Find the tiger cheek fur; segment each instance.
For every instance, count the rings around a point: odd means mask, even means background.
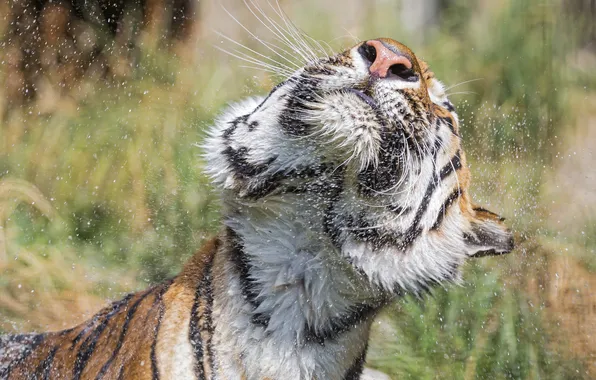
[[[358,379],[363,370],[370,324],[380,309],[396,296],[409,292],[420,293],[437,283],[458,278],[460,265],[469,257],[507,253],[513,249],[512,235],[499,216],[472,203],[469,196],[470,174],[460,139],[457,113],[427,65],[405,46],[389,38],[365,41],[338,55],[310,62],[276,86],[266,98],[251,98],[232,106],[217,119],[203,146],[209,174],[222,197],[223,225],[218,236],[191,259],[180,275],[170,281],[112,304],[80,327],[57,333],[0,337],[0,378],[64,378],[329,379]]]

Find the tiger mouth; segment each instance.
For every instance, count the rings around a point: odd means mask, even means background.
[[[377,108],[378,110],[379,106],[375,99],[373,99],[370,95],[366,93],[366,90],[364,91],[353,88],[349,88],[348,91],[355,94],[372,108],[376,110]]]

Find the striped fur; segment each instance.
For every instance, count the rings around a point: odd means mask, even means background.
[[[171,378],[175,372],[167,372],[167,366],[161,365],[159,359],[172,357],[177,349],[174,344],[169,344],[173,333],[178,336],[181,329],[187,331],[188,335],[179,341],[189,344],[191,338],[196,347],[210,347],[213,327],[204,321],[209,319],[213,301],[209,293],[213,257],[217,248],[217,239],[206,245],[187,265],[186,269],[176,278],[142,292],[131,294],[103,309],[90,320],[75,328],[55,333],[6,336],[0,338],[0,379],[118,379],[148,379]],[[191,364],[191,373],[201,373],[206,376],[212,373],[213,366],[209,363],[210,352],[197,350],[188,360]],[[186,318],[186,326],[180,326],[180,319],[167,319],[170,310],[187,311],[179,313],[180,317]],[[192,306],[186,306],[186,302],[200,306],[202,313],[189,317]],[[202,290],[196,291],[199,283]]]
[[[459,278],[459,267],[469,257],[506,253],[513,249],[512,235],[497,215],[472,204],[469,195],[470,176],[460,139],[457,114],[429,68],[401,43],[387,39],[377,40],[414,64],[409,80],[371,78],[362,51],[363,42],[336,56],[309,62],[276,87],[266,98],[251,98],[229,108],[216,122],[205,144],[207,170],[222,195],[223,225],[220,234],[191,259],[179,277],[111,304],[82,326],[56,333],[0,337],[0,378],[149,379],[358,379],[363,371],[370,325],[383,306],[405,292],[422,293],[434,284]]]

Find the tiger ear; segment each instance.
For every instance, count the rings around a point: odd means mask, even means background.
[[[508,253],[512,251],[514,247],[514,243],[513,234],[504,223],[504,219],[498,215],[481,207],[474,207],[473,210],[475,214],[471,222],[469,232],[464,234],[464,239],[468,247],[468,252],[471,257],[481,257],[489,255],[498,255]]]

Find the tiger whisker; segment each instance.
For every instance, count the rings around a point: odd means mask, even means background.
[[[310,62],[313,58],[308,56],[295,37],[293,37],[290,30],[285,29],[277,22],[267,15],[259,5],[252,0],[249,1],[252,5],[261,15],[267,22],[263,21],[259,16],[257,16],[252,7],[244,0],[245,3],[251,12],[269,31],[275,35],[278,40],[299,54],[303,61],[302,63]],[[278,14],[274,7],[269,3],[268,3],[274,13]],[[289,34],[295,40],[293,41],[288,38]],[[293,55],[289,53],[291,57]]]
[[[276,64],[280,66],[278,67],[284,68],[291,71],[294,71],[299,68],[299,66],[294,64],[293,62],[289,61],[290,63],[295,65],[295,68],[289,66],[272,58],[262,54],[252,49],[237,41],[236,41],[229,37],[217,31],[215,31],[216,34],[230,42],[247,50]],[[254,57],[252,57],[256,59],[258,58]],[[237,52],[240,53],[240,51]]]
[[[448,87],[444,89],[445,92],[456,87],[464,84],[473,82],[477,81],[484,80],[484,78],[475,78],[477,79],[473,79],[461,82],[454,85]]]
[[[235,51],[233,52],[227,50],[219,46],[213,46],[217,49],[229,55],[249,63],[255,64],[273,72],[280,74],[280,73],[286,76],[291,76],[292,72],[279,67],[268,64],[257,60],[249,56],[244,55],[242,52]]]
[[[245,68],[257,70],[261,70],[275,75],[283,77],[287,76],[287,75],[271,69],[267,69],[262,67],[256,66],[244,65],[240,65],[237,67],[241,68]]]
[[[246,27],[235,17],[224,7],[222,7],[227,14],[242,28],[252,37],[259,42],[269,50],[281,58],[282,58],[295,65],[296,64],[292,62],[286,57],[277,50],[275,49],[280,49],[285,52],[284,50],[277,46],[265,41],[256,35],[252,32]]]
[[[288,29],[288,31],[292,36],[306,51],[310,56],[309,62],[317,61],[315,60],[319,59],[310,46],[306,42],[303,37],[304,34],[293,24],[285,14],[281,8],[279,1],[276,0],[277,10],[271,4],[268,0],[268,2],[271,7],[285,24]]]
[[[283,74],[285,76],[290,76],[292,73],[292,71],[270,64],[258,60],[235,49],[231,51],[225,49],[217,46],[215,48],[225,53],[234,57],[267,69],[272,70],[279,74]]]
[[[286,35],[288,33],[281,26],[266,14],[259,5],[252,0],[250,0],[250,4],[248,4],[247,0],[244,0],[244,3],[256,19],[268,30],[272,33],[276,40],[280,42],[296,52],[302,57],[302,62],[299,63],[303,64],[306,63],[308,60],[299,48],[288,39]],[[295,58],[295,54],[289,52],[284,49],[284,52],[290,56],[288,57]],[[260,16],[255,13],[255,8],[256,10],[262,16]]]
[[[473,94],[477,95],[478,94],[477,92],[469,91],[460,91],[462,92],[457,92],[445,94],[448,96],[463,94]]]
[[[342,28],[344,29],[345,32],[346,30],[347,35],[353,39],[355,43],[357,43],[361,41],[361,39],[360,39],[348,30],[346,28]]]
[[[327,52],[318,41],[309,36],[309,35],[295,25],[283,10],[278,0],[275,1],[277,8],[277,12],[278,16],[282,19],[288,28],[289,31],[293,31],[296,37],[301,41],[304,46],[310,53],[312,57],[312,60],[318,60],[319,57],[314,48],[315,47],[318,48],[319,52],[329,57]],[[316,45],[313,48],[313,46],[308,43],[307,39]],[[269,1],[268,2],[269,4],[275,12],[275,9]]]

